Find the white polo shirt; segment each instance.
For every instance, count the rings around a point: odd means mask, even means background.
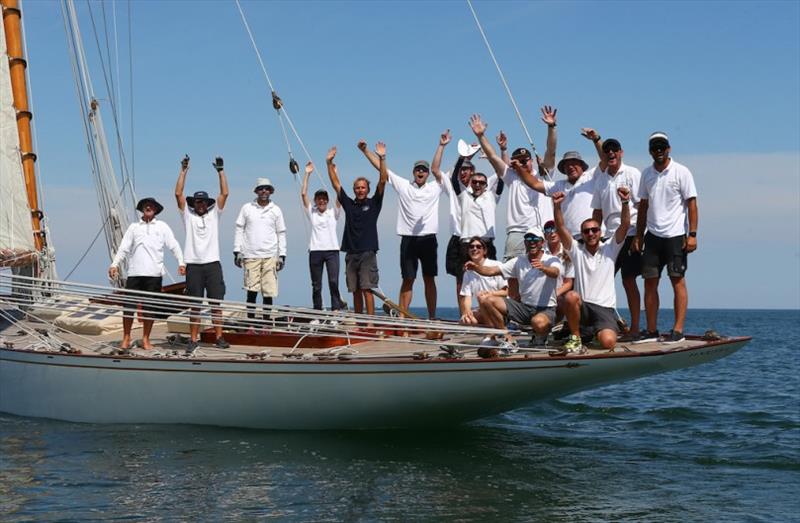
[[[261,206],[254,200],[243,205],[237,218],[235,224],[234,252],[241,252],[244,258],[269,258],[286,255],[286,238],[285,234],[286,228],[282,211],[272,200],[265,206]]]
[[[519,283],[519,290],[522,303],[536,307],[556,307],[556,293],[558,278],[549,277],[539,270],[532,267],[526,253],[511,259],[501,264],[501,273],[504,278],[516,278]],[[560,272],[564,268],[558,257],[544,253],[541,259],[542,263],[545,267],[558,267]]]
[[[617,192],[618,187],[625,186],[629,187],[633,205],[630,206],[630,227],[626,236],[635,236],[636,230],[638,195],[640,188],[641,173],[638,169],[623,163],[615,175],[610,175],[606,172],[599,172],[595,177],[595,190],[591,208],[601,210],[603,214],[603,219],[607,235],[613,235],[620,224],[621,218],[622,205]]]
[[[471,187],[466,186],[459,181],[460,191],[457,195],[452,185],[451,173],[447,173],[440,171],[443,181],[442,188],[449,198],[449,203],[448,216],[451,235],[462,237],[461,231],[462,215],[462,210],[460,202],[460,195],[465,191],[472,192]],[[496,194],[499,177],[495,174],[487,178],[487,190]],[[499,202],[499,194],[496,201]]]
[[[569,258],[563,259],[564,257],[559,254],[563,252],[563,246],[560,246],[560,250],[556,253],[551,253],[547,247],[545,253],[556,256],[561,260],[562,265],[562,269],[559,274],[557,281],[556,289],[560,288],[563,284],[564,280],[568,278],[575,278],[575,273],[574,266]]]
[[[506,232],[524,232],[534,226],[542,227],[544,223],[553,219],[552,201],[543,195],[527,186],[512,168],[507,165],[502,178],[508,190],[507,225]],[[534,170],[534,176],[538,175]]]
[[[219,217],[221,212],[215,204],[202,216],[198,216],[192,208],[187,204],[184,208],[183,214],[186,237],[184,247],[184,258],[186,263],[199,264],[210,263],[220,260],[218,235]]]
[[[663,238],[670,238],[684,235],[687,231],[687,200],[698,197],[692,174],[688,168],[672,159],[664,171],[658,172],[652,164],[642,172],[638,198],[648,200],[647,226],[648,231],[656,236]]]
[[[320,213],[314,204],[310,204],[306,211],[306,215],[309,219],[311,224],[311,231],[309,245],[309,251],[322,251],[339,250],[340,246],[337,234],[337,222],[341,215],[341,208],[336,205],[328,205],[324,213]]]
[[[507,281],[501,276],[483,276],[471,270],[464,272],[460,296],[472,296],[484,291],[491,291],[502,290],[508,286]],[[487,267],[502,266],[501,262],[486,258],[482,265]]]
[[[600,246],[594,255],[588,252],[583,244],[576,241],[572,241],[569,254],[575,269],[575,277],[573,289],[579,294],[583,301],[604,307],[616,308],[616,296],[614,284],[614,276],[615,262],[618,254],[624,243],[617,243],[613,237]]]
[[[128,262],[127,276],[159,277],[167,273],[164,265],[164,248],[169,248],[177,260],[179,266],[184,265],[183,255],[171,229],[167,224],[155,218],[149,222],[140,221],[129,226],[122,239],[118,250],[110,266],[118,267],[126,258]]]
[[[560,179],[554,182],[546,180],[543,181],[547,195],[551,196],[557,192],[565,192],[565,199],[560,203],[566,227],[573,236],[581,232],[581,223],[585,220],[592,217],[593,210],[592,203],[595,187],[595,181],[597,169],[593,167],[584,172],[578,179],[574,185],[570,183],[568,179]]]
[[[410,180],[401,177],[389,170],[388,184],[397,191],[398,199],[397,234],[403,236],[420,236],[438,233],[438,205],[440,196],[443,190],[442,185],[435,180],[427,182],[421,187]]]
[[[471,190],[462,190],[459,196],[461,212],[461,239],[464,240],[477,236],[486,239],[495,239],[495,216],[496,206],[500,196],[496,194],[495,189],[488,186],[480,196],[476,197]]]

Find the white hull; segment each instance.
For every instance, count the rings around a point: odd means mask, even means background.
[[[137,359],[102,356],[59,354],[0,349],[0,411],[18,415],[90,423],[179,423],[269,429],[356,429],[448,425],[486,417],[534,402],[651,374],[693,366],[725,357],[745,345],[750,338],[735,338],[677,351],[630,355],[625,353],[549,359],[453,360],[357,362],[287,362]]]

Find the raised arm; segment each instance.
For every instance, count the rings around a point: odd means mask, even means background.
[[[469,124],[473,132],[478,139],[482,149],[497,175],[502,178],[504,175],[507,164],[503,162],[502,158],[496,154],[489,140],[485,135],[485,133],[487,126],[478,114],[473,114],[469,120]]]
[[[444,150],[451,140],[450,130],[448,129],[440,135],[439,143],[435,152],[431,165],[431,171],[439,184],[443,183],[440,167]]]
[[[498,145],[501,153],[501,159],[506,165],[510,164],[510,159],[507,146],[507,137],[501,129],[496,139]]]
[[[555,192],[552,196],[554,215],[554,219],[559,237],[563,247],[566,251],[570,251],[572,245],[573,239],[565,224],[563,214],[561,208],[561,204],[565,198],[565,194],[562,192]]]
[[[358,149],[362,152],[371,164],[376,170],[380,171],[380,161],[377,155],[373,152],[368,149],[366,141],[362,139],[357,144]]]
[[[388,178],[388,170],[386,162],[386,145],[382,142],[377,142],[374,154],[379,159],[379,171],[380,175],[378,183],[376,187],[376,193],[383,194]]]
[[[336,193],[338,202],[338,196],[341,191],[341,185],[336,167],[334,163],[335,156],[337,152],[336,146],[332,146],[329,150],[326,156],[326,162],[328,174],[333,188]]]
[[[185,187],[185,180],[188,172],[190,159],[186,154],[180,163],[180,169],[175,190],[175,195],[178,208],[181,212],[184,211],[186,203],[184,191]]]
[[[512,159],[510,166],[515,171],[522,181],[532,189],[544,194],[546,190],[543,182],[533,174],[528,162],[524,163],[524,164],[515,159]]]
[[[622,186],[617,188],[617,194],[621,202],[621,222],[615,233],[615,241],[619,244],[625,241],[630,225],[630,211],[631,189],[628,187]]]
[[[218,156],[212,164],[218,173],[219,178],[220,192],[217,198],[217,209],[221,211],[224,209],[229,193],[227,179],[224,170],[223,158]]]
[[[542,165],[546,168],[548,172],[552,171],[556,164],[557,140],[557,130],[556,132],[557,120],[556,116],[557,112],[557,109],[545,104],[541,109],[542,115],[542,120],[548,127],[546,147],[544,158]]]
[[[308,209],[310,205],[307,192],[308,192],[308,183],[310,176],[313,172],[314,168],[313,164],[310,160],[305,167],[305,173],[301,188],[301,198],[304,210]]]
[[[593,142],[597,154],[599,158],[599,165],[602,172],[605,172],[607,165],[607,157],[602,148],[603,143],[600,135],[594,128],[581,128],[581,135]]]

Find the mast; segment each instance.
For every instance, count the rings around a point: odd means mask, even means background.
[[[43,212],[39,209],[35,169],[36,155],[33,151],[33,141],[31,131],[31,122],[33,115],[29,108],[26,71],[28,63],[24,57],[21,23],[21,13],[17,0],[0,0],[8,55],[13,99],[15,109],[21,156],[28,204],[31,210],[31,220],[34,238],[34,244],[37,251],[44,252],[46,245],[46,239],[42,229]]]

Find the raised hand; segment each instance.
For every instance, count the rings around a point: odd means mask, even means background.
[[[326,156],[326,160],[328,163],[332,163],[337,153],[337,147],[333,145],[328,151]]]
[[[595,142],[600,139],[600,136],[595,129],[591,128],[582,128],[581,131],[581,135],[590,140],[594,142]]]
[[[313,162],[310,161],[309,160],[305,166],[305,172],[306,176],[308,176],[314,171],[314,167]]]
[[[440,135],[440,140],[439,144],[442,146],[446,146],[451,140],[451,138],[450,129],[448,129]]]
[[[367,147],[367,142],[363,139],[362,139],[357,142],[357,148],[363,152],[366,151]]]
[[[564,201],[565,197],[565,193],[560,191],[555,193],[551,194],[552,200],[554,205],[559,205]]]
[[[496,139],[497,143],[501,150],[503,150],[507,149],[507,145],[508,141],[507,137],[503,131],[501,130]]]
[[[474,114],[470,117],[469,124],[472,130],[477,137],[481,137],[485,132],[488,126],[485,122],[483,122],[479,114]]]
[[[625,202],[630,200],[631,192],[629,187],[625,186],[619,186],[617,189],[617,193],[619,197],[622,202]]]
[[[186,170],[188,170],[190,159],[189,155],[187,154],[186,154],[180,163],[181,165],[181,169],[185,171]]]
[[[542,121],[550,127],[554,127],[556,124],[556,116],[557,110],[551,106],[545,105],[540,109],[542,114]]]
[[[222,157],[221,156],[217,156],[212,164],[212,165],[216,170],[218,172],[222,171],[224,168],[224,162]]]
[[[384,156],[386,153],[386,146],[382,141],[381,143],[380,141],[376,143],[375,150],[376,154],[380,156]]]

